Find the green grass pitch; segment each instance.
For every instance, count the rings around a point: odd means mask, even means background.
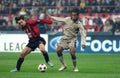
[[[120,55],[118,54],[77,54],[77,63],[79,68],[79,72],[73,72],[73,68],[71,60],[70,54],[66,53],[64,53],[64,57],[67,64],[67,69],[65,71],[59,72],[58,69],[60,67],[60,63],[57,57],[56,53],[49,53],[51,61],[55,64],[54,67],[52,67],[46,66],[48,67],[47,71],[43,73],[38,71],[37,68],[40,63],[45,63],[45,62],[42,55],[39,53],[32,53],[28,55],[25,59],[24,63],[23,64],[20,72],[8,72],[15,67],[17,59],[18,59],[19,55],[19,53],[2,53],[4,52],[0,53],[0,78],[120,78]]]

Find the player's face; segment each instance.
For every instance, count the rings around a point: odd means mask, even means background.
[[[18,21],[18,24],[23,27],[26,25],[26,21],[21,19],[21,20]]]
[[[71,18],[74,22],[78,20],[78,16],[77,13],[73,12],[72,11]]]

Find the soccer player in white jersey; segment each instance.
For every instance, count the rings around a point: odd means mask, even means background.
[[[79,20],[79,10],[78,8],[74,8],[71,12],[71,17],[66,17],[64,18],[51,16],[49,13],[45,13],[49,16],[48,17],[58,22],[63,22],[64,24],[63,28],[64,32],[64,34],[59,43],[57,49],[57,54],[62,65],[61,69],[60,67],[59,70],[60,71],[61,71],[67,68],[67,66],[65,62],[64,63],[64,59],[63,56],[62,51],[66,49],[70,49],[71,58],[73,63],[74,68],[74,72],[78,72],[79,70],[77,66],[76,59],[76,54],[75,56],[76,49],[76,45],[77,35],[79,31],[81,35],[82,45],[83,50],[85,48],[86,36],[86,32],[82,24]]]

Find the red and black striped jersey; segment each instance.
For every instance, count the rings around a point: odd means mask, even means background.
[[[40,32],[37,26],[37,24],[52,24],[52,20],[48,19],[40,19],[36,20],[29,20],[26,22],[26,26],[22,27],[22,30],[26,32],[28,36],[28,38],[34,38],[39,36],[40,34]]]

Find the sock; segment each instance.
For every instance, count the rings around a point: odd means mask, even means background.
[[[45,50],[45,52],[42,52],[45,60],[47,64],[49,60],[49,58],[48,54]]]
[[[63,59],[63,54],[61,53],[57,53],[58,56],[60,61],[62,64],[63,65],[65,66],[64,57]]]
[[[71,55],[72,60],[74,68],[75,66],[76,68],[76,56],[75,55]]]
[[[17,62],[17,63],[16,67],[19,72],[21,67],[21,66],[24,60],[24,58],[19,58]]]

